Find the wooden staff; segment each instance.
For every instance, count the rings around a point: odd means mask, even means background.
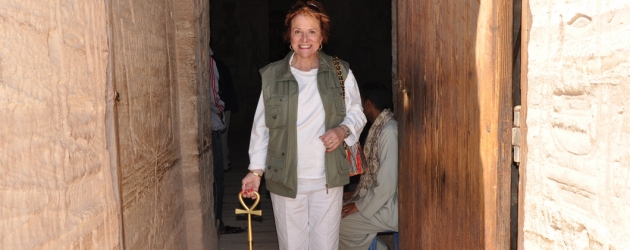
[[[254,193],[256,197],[254,204],[250,207],[247,206],[243,200],[242,196],[242,192],[239,192],[239,200],[242,205],[245,209],[246,210],[238,209],[238,207],[235,211],[235,214],[247,214],[248,218],[248,234],[249,250],[253,250],[253,242],[252,231],[251,216],[252,214],[260,216],[262,215],[262,211],[260,210],[252,210],[256,207],[260,200],[260,196],[258,192],[254,191]]]

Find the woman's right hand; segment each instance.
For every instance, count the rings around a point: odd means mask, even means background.
[[[256,196],[253,191],[258,192],[261,181],[262,176],[263,174],[263,170],[251,170],[242,180],[242,197],[256,199]],[[252,172],[259,174],[257,175],[253,174]]]

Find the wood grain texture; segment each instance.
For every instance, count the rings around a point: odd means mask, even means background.
[[[510,236],[510,190],[512,157],[511,134],[513,111],[512,88],[513,52],[513,4],[512,0],[483,1],[479,20],[488,20],[487,24],[479,21],[477,31],[484,30],[484,37],[478,39],[477,46],[488,49],[486,53],[477,53],[477,66],[487,63],[487,71],[480,71],[480,75],[488,76],[480,79],[480,92],[481,122],[487,124],[486,131],[481,131],[481,140],[480,144],[484,174],[484,184],[486,216],[485,225],[485,249],[508,249]],[[489,55],[492,60],[491,62],[486,61]],[[487,127],[494,127],[488,132]]]
[[[182,170],[182,183],[184,195],[185,216],[187,245],[188,249],[216,249],[218,242],[212,209],[212,171],[207,171],[212,165],[211,151],[200,150],[204,147],[202,143],[211,140],[211,130],[198,125],[210,123],[210,110],[208,85],[209,65],[209,49],[208,45],[210,38],[209,15],[209,1],[197,0],[171,0],[174,35],[174,43],[169,43],[172,52],[169,53],[176,63],[171,69],[177,77],[177,116],[181,146]],[[199,138],[208,138],[205,141]]]
[[[510,19],[512,11],[510,1],[489,1],[481,3],[474,1],[402,1],[398,0],[398,75],[401,82],[399,89],[397,115],[401,132],[400,145],[400,229],[401,249],[503,249],[509,245],[509,213],[510,129],[506,128],[511,118],[511,23]]]
[[[176,60],[174,46],[176,41],[172,16],[173,8],[169,1],[120,0],[111,2],[111,11],[113,67],[113,83],[120,96],[117,104],[118,162],[124,244],[126,249],[172,249],[183,248],[187,245],[184,215],[185,211],[178,124]]]

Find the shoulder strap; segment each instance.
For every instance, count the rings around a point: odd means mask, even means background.
[[[341,69],[341,68],[338,57],[334,55],[333,60],[334,66],[339,80],[342,91],[342,95],[344,100],[345,100],[345,83],[344,85],[345,80],[342,74]]]

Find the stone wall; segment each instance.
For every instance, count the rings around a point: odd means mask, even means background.
[[[208,75],[209,12],[208,1],[196,0],[159,2],[144,0],[122,1],[9,1],[0,2],[0,110],[3,117],[0,121],[0,249],[216,249],[217,241],[213,211],[210,130],[209,118],[208,113]]]
[[[115,190],[115,175],[110,170],[110,156],[108,152],[105,123],[106,101],[113,96],[106,96],[106,75],[108,64],[108,50],[106,22],[106,7],[103,1],[35,1],[6,0],[0,2],[0,113],[2,117],[0,121],[0,249],[116,249],[120,247],[118,209]]]
[[[630,236],[630,143],[630,51],[628,40],[630,33],[630,2],[621,0],[579,1],[530,0],[532,20],[528,50],[528,117],[526,187],[524,207],[524,249],[628,249]]]

